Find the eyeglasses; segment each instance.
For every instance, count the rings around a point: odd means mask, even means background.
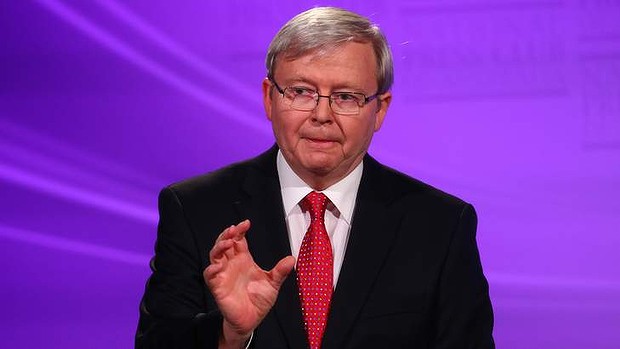
[[[335,92],[329,95],[320,95],[317,91],[310,88],[299,86],[290,86],[282,89],[273,79],[269,78],[277,90],[283,97],[287,104],[293,109],[300,111],[311,111],[315,109],[318,104],[320,98],[328,98],[330,107],[334,113],[342,115],[358,115],[361,108],[379,96],[379,93],[366,97],[363,93],[351,92]]]

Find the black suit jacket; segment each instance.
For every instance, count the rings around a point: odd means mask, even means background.
[[[487,284],[482,271],[475,239],[476,217],[471,205],[380,164],[367,155],[357,198],[347,250],[333,297],[322,348],[493,348],[492,330],[493,318]],[[227,227],[248,218],[252,225],[247,237],[250,250],[257,264],[269,270],[282,258],[291,254],[276,168],[277,146],[256,158],[170,186],[161,191],[159,200],[160,218],[155,256],[151,263],[152,272],[141,304],[136,348],[216,348],[222,319],[202,277],[202,272],[208,263],[208,253],[217,236]],[[308,348],[294,270],[283,284],[274,307],[255,331],[252,348]]]

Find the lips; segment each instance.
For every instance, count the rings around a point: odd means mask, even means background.
[[[332,140],[324,139],[310,138],[305,138],[308,140],[312,142],[320,143],[324,143],[335,142]]]
[[[318,138],[306,137],[304,138],[311,146],[318,147],[328,147],[332,145],[337,141],[330,139]]]

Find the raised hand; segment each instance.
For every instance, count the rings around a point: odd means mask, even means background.
[[[250,227],[250,221],[246,220],[224,230],[217,239],[209,255],[210,264],[203,272],[204,279],[212,293],[224,318],[222,337],[220,339],[220,348],[230,345],[235,346],[246,341],[250,336],[252,332],[260,323],[275,303],[280,287],[287,276],[293,268],[295,262],[294,257],[288,256],[279,261],[273,269],[269,271],[262,270],[255,262],[249,250],[245,235]]]

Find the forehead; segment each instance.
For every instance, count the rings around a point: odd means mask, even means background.
[[[341,83],[347,83],[359,88],[376,86],[377,64],[372,44],[360,42],[347,42],[341,44],[323,47],[299,55],[284,54],[276,58],[275,76],[280,79],[295,80],[307,80],[318,83],[331,80]]]

